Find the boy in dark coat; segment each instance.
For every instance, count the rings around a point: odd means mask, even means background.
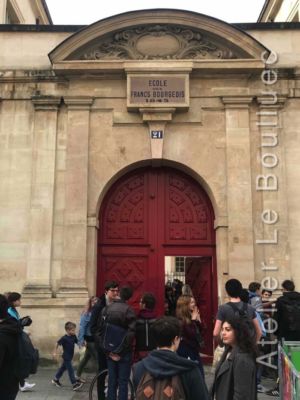
[[[153,351],[145,358],[133,366],[133,382],[136,390],[140,382],[146,372],[149,372],[151,376],[158,380],[179,375],[180,379],[186,399],[191,400],[209,400],[207,389],[200,373],[196,362],[181,357],[176,354],[180,339],[180,325],[178,320],[173,317],[162,317],[153,323],[152,328],[153,335],[159,349]]]

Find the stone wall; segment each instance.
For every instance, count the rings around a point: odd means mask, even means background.
[[[96,291],[98,214],[102,199],[113,182],[124,173],[139,166],[152,164],[152,156],[148,125],[141,113],[127,111],[126,77],[123,73],[98,77],[86,73],[66,77],[53,73],[47,54],[70,33],[0,32],[1,55],[0,94],[0,292],[12,290],[23,292],[23,307],[20,314],[30,314],[36,322],[30,328],[43,353],[47,354],[57,336],[63,333],[63,323],[67,320],[77,320],[88,296]],[[279,57],[276,66],[281,68],[278,80],[271,86],[263,83],[260,71],[239,71],[229,74],[225,63],[224,70],[190,73],[190,107],[187,111],[175,112],[166,123],[161,162],[188,172],[205,188],[214,206],[217,243],[218,285],[220,299],[224,299],[223,284],[230,277],[238,277],[246,285],[253,280],[261,280],[270,274],[277,279],[292,278],[300,289],[300,275],[298,266],[299,208],[300,190],[297,185],[300,172],[297,163],[299,156],[299,93],[297,71],[299,56],[296,44],[300,31],[270,31],[250,32],[259,40],[276,51]],[[257,125],[259,121],[269,122],[274,121],[278,143],[272,147],[263,146],[263,128]],[[274,174],[278,180],[278,191],[257,191],[257,176],[268,173]],[[264,97],[271,88],[278,96],[274,105],[266,104]],[[278,229],[278,243],[261,245],[256,241],[274,237],[274,229]],[[262,159],[269,165],[275,156],[262,157],[266,153],[275,154],[278,160],[274,167],[262,167]],[[262,221],[262,212],[273,209],[273,214],[263,214],[268,223]],[[274,269],[263,270],[262,263]],[[21,41],[22,46],[11,51]],[[258,112],[272,112],[262,116]],[[171,62],[176,70],[176,61]]]

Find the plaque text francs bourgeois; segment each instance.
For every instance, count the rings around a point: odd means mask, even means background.
[[[129,85],[128,89],[129,105],[148,105],[158,103],[161,105],[167,105],[175,103],[177,105],[186,105],[187,97],[186,88],[186,76],[178,76],[158,75],[156,76],[133,76],[129,77]]]

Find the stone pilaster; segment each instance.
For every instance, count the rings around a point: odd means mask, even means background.
[[[94,99],[87,97],[65,97],[64,101],[68,108],[68,129],[65,184],[65,202],[66,206],[64,218],[63,264],[61,274],[61,283],[56,297],[87,297],[88,294],[86,280],[87,270],[87,202],[88,180],[88,152],[89,130],[90,108]]]
[[[253,230],[252,199],[251,172],[250,141],[250,128],[249,105],[252,101],[252,97],[248,96],[240,96],[236,97],[223,97],[222,99],[225,106],[226,128],[226,150],[227,180],[227,203],[228,225],[228,273],[229,277],[239,276],[241,280],[245,279],[249,280],[254,278],[254,253]]]
[[[258,166],[257,175],[255,180],[257,204],[255,212],[255,228],[256,234],[255,239],[257,258],[257,269],[260,279],[267,277],[274,277],[274,270],[278,282],[293,276],[290,260],[291,253],[298,250],[293,246],[289,246],[289,242],[294,225],[292,218],[288,224],[290,209],[289,204],[294,201],[295,209],[298,209],[298,203],[295,194],[295,186],[287,184],[287,175],[291,180],[298,157],[290,163],[287,142],[291,136],[287,128],[290,124],[286,123],[284,131],[282,128],[284,119],[282,111],[285,105],[287,97],[270,90],[256,99],[258,106],[256,114],[256,123],[259,137],[257,153]],[[289,117],[284,118],[291,120],[292,133],[298,123]],[[296,254],[292,259],[298,259]]]
[[[33,151],[33,161],[31,187],[30,226],[27,273],[26,283],[23,290],[23,297],[52,297],[51,284],[51,262],[53,223],[54,196],[57,124],[57,110],[62,99],[43,96],[31,98],[35,109],[34,118]]]

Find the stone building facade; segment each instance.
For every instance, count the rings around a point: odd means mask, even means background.
[[[300,87],[298,82],[300,29],[298,25],[260,23],[233,25],[193,12],[173,10],[147,10],[126,13],[108,18],[86,27],[26,26],[0,26],[0,175],[0,291],[21,291],[23,299],[23,313],[30,314],[37,323],[32,325],[32,334],[45,355],[67,320],[77,320],[88,296],[102,291],[105,279],[116,279],[135,288],[134,306],[143,291],[153,291],[157,296],[159,310],[163,307],[166,257],[187,257],[187,280],[195,291],[210,334],[217,303],[224,300],[223,282],[232,277],[239,278],[246,287],[250,281],[258,280],[275,289],[282,279],[293,278],[299,289],[300,188],[296,185],[300,177],[299,158]]]

